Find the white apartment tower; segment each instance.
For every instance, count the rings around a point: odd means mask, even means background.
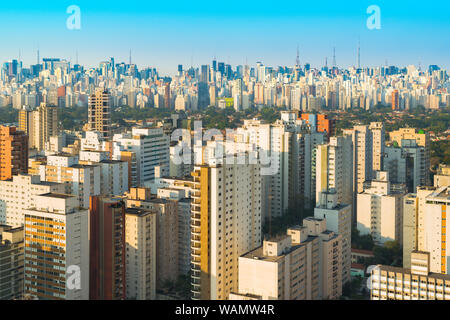
[[[379,171],[376,174],[376,179],[372,180],[369,187],[365,188],[363,193],[357,194],[357,228],[361,235],[371,234],[375,242],[383,244],[387,241],[398,241],[402,246],[403,236],[403,225],[402,221],[403,211],[403,198],[405,195],[405,189],[401,187],[397,188],[389,182],[389,172]]]
[[[13,227],[18,227],[24,225],[24,210],[33,206],[34,206],[35,197],[38,195],[48,193],[65,193],[65,188],[64,184],[41,181],[40,177],[35,175],[19,175],[17,176],[13,176],[13,180],[8,180],[0,181],[0,224],[6,224]]]

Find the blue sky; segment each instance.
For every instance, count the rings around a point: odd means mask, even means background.
[[[213,57],[233,65],[261,61],[267,65],[293,65],[295,61],[297,44],[300,48],[300,60],[318,67],[323,65],[326,57],[331,66],[333,47],[336,47],[336,61],[338,66],[347,67],[357,63],[356,49],[359,37],[361,44],[361,65],[366,66],[378,66],[387,63],[402,66],[421,63],[422,67],[437,64],[450,69],[450,2],[445,0],[431,1],[381,1],[377,0],[341,1],[242,0],[214,1],[199,0],[185,1],[174,0],[168,1],[57,0],[35,2],[29,0],[15,1],[3,0],[0,4],[0,62],[16,58],[20,48],[23,62],[27,65],[36,61],[36,51],[39,46],[41,57],[57,57],[75,60],[75,53],[78,49],[79,63],[89,66],[95,66],[112,55],[117,62],[128,61],[129,50],[132,50],[133,61],[139,65],[156,67],[163,73],[174,74],[179,63],[187,66],[209,63]],[[81,30],[66,29],[67,9],[69,5],[78,5],[81,10]],[[379,5],[381,12],[381,30],[370,30],[366,27],[367,9],[371,5]]]

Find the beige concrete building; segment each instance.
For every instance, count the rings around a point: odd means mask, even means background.
[[[353,166],[354,170],[353,179],[354,179],[353,188],[354,192],[357,193],[363,192],[363,185],[365,181],[370,181],[372,177],[373,163],[373,156],[372,158],[373,150],[372,135],[368,125],[357,125],[352,129],[348,129],[343,131],[344,135],[352,136],[353,148]]]
[[[369,128],[372,134],[372,161],[373,159],[372,170],[375,171],[379,171],[383,170],[384,149],[385,147],[385,130],[383,122],[370,122]]]
[[[78,156],[66,154],[60,154],[48,156],[46,160],[36,159],[38,160],[30,159],[29,173],[39,175],[42,181],[61,183],[65,185],[65,189],[64,193],[75,195],[79,202],[79,206],[85,208],[89,208],[89,200],[90,196],[101,195],[101,167],[97,165],[80,164]]]
[[[101,133],[103,138],[109,139],[112,138],[111,127],[111,110],[110,112],[111,104],[110,100],[111,98],[109,92],[106,90],[97,90],[94,94],[90,95],[88,103],[89,104],[88,113],[88,121],[89,131],[96,131]]]
[[[303,220],[303,226],[293,227],[287,230],[287,235],[264,241],[262,246],[243,255],[239,259],[239,291],[231,293],[229,297],[234,300],[300,300],[339,299],[342,293],[342,237],[333,232],[326,229],[327,220],[310,217]]]
[[[239,258],[239,293],[230,293],[230,300],[247,300],[251,299],[264,300],[317,300],[320,294],[319,281],[320,241],[318,237],[309,235],[307,228],[298,226],[287,230],[287,235],[264,241],[262,246],[244,255]]]
[[[316,150],[316,203],[317,205],[320,201],[319,193],[326,192],[334,190],[337,195],[337,202],[342,205],[347,204],[352,208],[353,204],[353,143],[350,136],[340,136],[338,137],[330,137],[330,140],[328,144],[318,146]]]
[[[193,174],[194,180],[194,187],[192,193],[191,222],[192,274],[191,272],[192,296],[193,300],[224,300],[228,298],[230,293],[238,291],[238,264],[239,256],[256,248],[261,244],[261,170],[258,164],[234,164],[212,163],[208,165],[195,166]]]
[[[387,241],[398,241],[402,246],[403,238],[402,234],[403,232],[402,216],[403,210],[403,198],[405,194],[405,188],[401,186],[397,187],[389,182],[389,176],[387,172],[381,171],[377,171],[375,179],[371,181],[370,186],[367,183],[364,192],[357,195],[357,228],[361,235],[365,235],[370,234],[377,243],[383,244]]]
[[[42,103],[36,110],[26,109],[19,110],[19,126],[20,130],[26,132],[29,138],[29,148],[38,150],[39,151],[45,150],[46,144],[52,136],[56,136],[59,134],[58,111],[58,106],[52,106]]]
[[[430,271],[435,273],[450,274],[450,252],[447,243],[450,243],[450,235],[446,230],[446,220],[448,208],[450,205],[450,187],[419,187],[417,190],[418,205],[417,214],[417,250],[422,251],[429,252],[430,256],[430,260],[429,265]]]
[[[338,204],[337,199],[337,194],[334,192],[330,192],[326,193],[320,193],[319,196],[320,197],[318,206],[314,210],[314,217],[317,218],[326,220],[326,229],[332,231],[341,236],[342,246],[342,280],[344,284],[350,281],[351,261],[351,204]]]
[[[35,175],[19,175],[17,176],[13,176],[12,180],[0,181],[0,224],[5,224],[14,227],[24,226],[24,210],[33,206],[36,195],[47,193],[65,193],[65,188],[64,184],[41,181],[40,177]]]
[[[342,277],[342,237],[326,228],[327,224],[326,219],[322,219],[311,217],[303,219],[303,224],[309,235],[318,237],[320,246],[319,255],[319,299],[328,300],[341,298],[342,293],[342,286],[343,282]]]
[[[431,181],[429,176],[430,162],[430,138],[429,133],[426,133],[422,130],[418,130],[414,128],[402,128],[396,131],[389,132],[389,142],[395,142],[401,147],[407,147],[411,144],[408,140],[415,140],[417,146],[424,147],[423,161],[420,165],[421,172],[420,175],[422,177],[420,185],[430,185]]]
[[[371,300],[450,300],[450,275],[430,272],[430,257],[428,252],[416,251],[412,253],[411,264],[411,269],[379,265],[371,270],[370,285]]]
[[[4,225],[0,225],[0,300],[9,300],[21,298],[23,293],[24,277],[24,231],[23,227],[12,228],[12,227]]]
[[[25,294],[32,295],[44,300],[89,300],[89,214],[87,209],[79,209],[79,204],[77,198],[69,195],[52,193],[36,196],[34,205],[25,211]]]
[[[151,211],[155,213],[156,217],[156,286],[158,290],[163,285],[166,280],[176,281],[179,275],[178,262],[178,205],[177,201],[159,198],[155,195],[151,194],[151,190],[147,188],[131,188],[126,195],[126,206],[129,208],[137,208]]]
[[[156,218],[157,213],[154,211],[132,208],[125,209],[125,231],[126,253],[126,299],[147,300],[154,300],[156,297]]]
[[[317,299],[319,294],[318,281],[315,281],[314,286],[311,285],[312,278],[318,278],[319,246],[318,239],[314,237],[310,237],[303,231],[303,243],[294,243],[292,237],[288,235],[284,235],[270,240],[265,240],[262,246],[240,257],[239,258],[239,294],[230,294],[230,299],[241,299],[250,296],[258,297],[262,300],[294,300]],[[315,253],[312,260],[311,254]],[[316,267],[312,270],[312,265]]]
[[[450,166],[440,164],[436,175],[434,177],[434,186],[438,187],[449,186],[450,186]]]

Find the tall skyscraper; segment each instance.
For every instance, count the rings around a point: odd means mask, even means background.
[[[339,136],[337,137],[331,137],[329,143],[318,146],[316,152],[316,204],[319,204],[320,199],[319,194],[322,192],[330,192],[334,190],[337,195],[337,204],[348,204],[353,206],[353,144],[351,136]]]
[[[191,222],[192,274],[191,272],[192,296],[194,300],[226,300],[230,293],[238,291],[238,260],[239,256],[260,246],[261,240],[261,185],[260,166],[255,164],[211,164],[202,166],[196,166],[192,174],[194,178],[194,187],[192,193]]]
[[[165,84],[164,91],[164,97],[165,107],[166,109],[170,109],[171,107],[171,97],[170,86],[170,82],[168,82]]]
[[[101,132],[104,138],[108,139],[112,138],[111,126],[110,93],[106,90],[97,90],[95,93],[89,96],[88,120],[89,130],[94,131]]]
[[[201,68],[201,76],[200,81],[204,83],[208,83],[209,81],[209,66],[207,65],[202,65]]]
[[[16,127],[0,126],[0,180],[6,180],[11,179],[13,175],[17,175],[20,173],[28,173],[28,137],[23,131],[17,131]]]
[[[156,213],[149,210],[134,208],[126,208],[125,213],[126,247],[126,295],[127,299],[146,300],[154,300],[156,296]]]
[[[369,128],[372,134],[372,161],[373,159],[372,170],[375,171],[383,171],[383,162],[385,154],[385,133],[384,124],[381,122],[370,122]]]
[[[372,180],[372,169],[373,163],[372,156],[373,152],[372,135],[368,125],[358,125],[351,129],[344,130],[344,135],[351,136],[353,147],[353,209],[353,222],[356,222],[356,211],[357,203],[356,194],[360,193],[364,191],[364,182]]]
[[[397,90],[395,90],[392,92],[391,101],[392,110],[398,110],[400,105],[399,104],[399,91]]]
[[[79,208],[77,199],[71,195],[49,193],[37,196],[33,207],[24,211],[25,225],[25,293],[46,300],[87,300],[89,296],[89,225],[88,210]]]
[[[123,201],[103,197],[93,196],[90,200],[90,247],[89,300],[122,300],[126,298],[126,266],[125,225],[125,205]]]

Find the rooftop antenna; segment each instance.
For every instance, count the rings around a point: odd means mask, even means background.
[[[299,47],[297,44],[297,51],[296,62],[296,66],[300,66],[299,51]]]
[[[325,57],[325,68],[329,67],[327,65],[327,57]]]
[[[333,47],[333,67],[336,67],[336,60],[335,51],[335,47]]]

